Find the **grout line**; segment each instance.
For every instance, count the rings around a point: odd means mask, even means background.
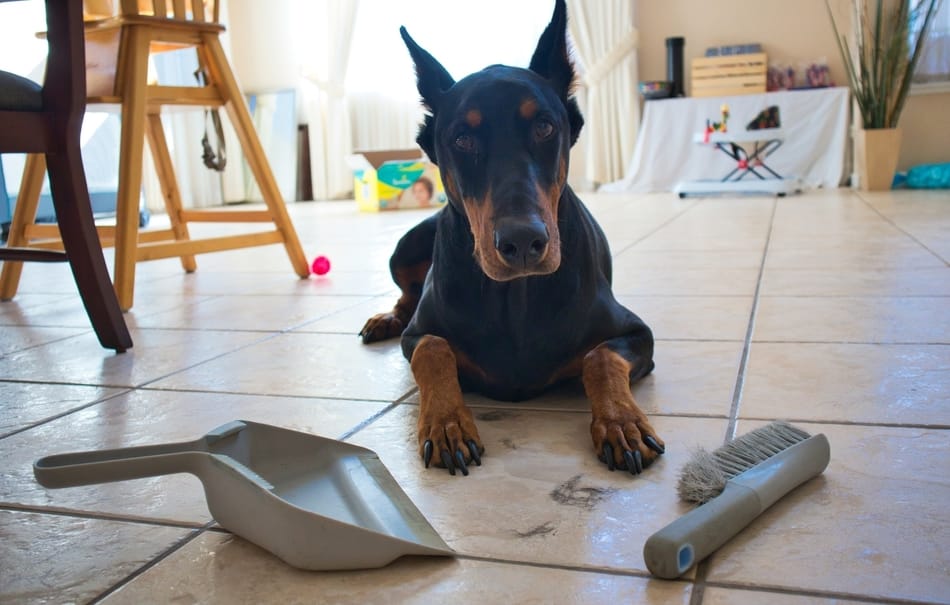
[[[0,440],[7,438],[12,436],[38,427],[75,413],[79,412],[121,396],[133,393],[135,389],[128,387],[98,387],[98,385],[93,385],[99,388],[118,388],[122,390],[111,395],[105,396],[87,403],[29,424],[25,426],[0,435]],[[31,384],[53,384],[49,383],[37,382]],[[86,385],[77,385],[80,386],[88,386]]]
[[[626,246],[616,251],[612,250],[611,258],[615,260],[619,256],[655,234],[700,204],[698,200],[661,223],[653,229]]]
[[[26,505],[8,504],[0,504],[0,510],[81,519],[88,519],[105,521],[191,530],[203,529],[208,523],[193,523],[168,521],[157,519],[152,519],[141,517],[126,517],[115,514],[84,511],[62,508],[52,508]]]
[[[892,219],[884,214],[866,199],[862,196],[862,192],[853,190],[853,194],[865,205],[873,212],[878,215],[881,219],[912,240],[930,253],[944,264],[944,266],[950,266],[950,261],[943,258],[940,254],[933,250],[911,233],[899,225]]]
[[[211,390],[196,388],[178,388],[154,386],[134,387],[135,392],[162,393],[172,394],[181,393],[237,396],[271,398],[297,399],[304,400],[318,400],[348,402],[357,402],[390,404],[393,399],[385,398],[376,399],[371,397],[350,397],[335,395],[304,394],[290,393],[276,393],[243,391]]]
[[[918,600],[887,597],[879,597],[856,593],[850,593],[832,590],[787,587],[768,585],[752,585],[719,581],[710,581],[707,586],[747,592],[751,592],[808,597],[815,599],[852,601],[860,603],[869,603],[893,605],[919,605],[923,602]]]
[[[742,352],[729,417],[729,422],[724,442],[730,442],[735,436],[736,426],[738,419],[741,400],[746,376],[746,372],[751,352],[755,322],[757,316],[761,287],[778,204],[778,200],[773,200],[771,213],[762,254],[755,290]]]
[[[769,245],[771,239],[778,202],[773,199],[771,212],[753,297],[753,301],[736,380],[724,442],[729,442],[734,438],[739,415],[739,411],[745,380],[745,375],[751,352],[752,339],[758,308],[759,298]],[[698,563],[695,574],[694,585],[690,600],[690,605],[702,605],[704,598],[707,578],[715,553]]]
[[[100,603],[108,597],[121,589],[159,564],[197,538],[210,528],[215,523],[213,520],[200,528],[193,530],[152,559],[89,601],[90,604]]]
[[[345,432],[338,437],[338,441],[345,441],[375,422],[391,411],[402,405],[411,395],[418,391],[418,387],[414,387],[402,396],[368,418],[365,419],[349,430]]]
[[[837,426],[861,428],[881,428],[904,429],[941,430],[950,430],[950,425],[944,424],[907,423],[895,422],[855,421],[829,419],[815,419],[790,417],[781,419],[785,421],[794,424],[798,423],[805,424],[811,424],[825,426]],[[777,419],[773,417],[748,416],[741,419],[745,421],[750,421],[771,422]]]
[[[631,577],[647,579],[654,578],[649,572],[638,570],[631,570],[591,566],[575,565],[560,563],[547,563],[527,560],[507,559],[495,557],[466,554],[456,552],[453,557],[458,559],[503,565],[509,565],[542,569],[555,569],[574,572],[599,574],[624,577]],[[690,582],[690,580],[677,579],[669,582]]]

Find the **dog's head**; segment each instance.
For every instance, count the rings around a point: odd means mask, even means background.
[[[493,65],[456,82],[443,66],[409,36],[404,27],[400,31],[414,61],[422,100],[428,111],[416,140],[431,159],[438,164],[450,204],[467,217],[475,243],[475,258],[485,275],[497,281],[506,281],[530,275],[550,274],[559,268],[561,259],[558,206],[568,173],[569,149],[577,139],[584,120],[572,95],[575,75],[566,44],[566,9],[564,0],[556,0],[553,17],[540,39],[528,69]]]

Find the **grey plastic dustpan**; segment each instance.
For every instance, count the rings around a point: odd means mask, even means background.
[[[373,451],[361,447],[313,435],[246,421],[235,421],[214,429],[202,438],[189,442],[55,455],[34,462],[34,475],[41,485],[54,488],[127,480],[176,473],[192,473],[202,481],[211,515],[221,526],[264,548],[294,567],[313,570],[338,570],[382,567],[402,555],[455,555],[408,498]]]

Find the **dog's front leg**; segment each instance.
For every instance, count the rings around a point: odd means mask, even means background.
[[[596,347],[585,356],[583,363],[583,383],[592,407],[591,435],[597,456],[612,470],[616,468],[625,469],[636,476],[666,450],[664,443],[636,403],[630,389],[630,380],[646,375],[652,368],[652,360],[647,356],[633,353],[627,338],[618,338],[606,342]]]
[[[446,467],[453,476],[457,467],[465,476],[469,473],[467,463],[472,461],[481,466],[480,455],[484,450],[471,412],[464,403],[458,377],[458,370],[456,357],[448,341],[441,337],[425,335],[417,341],[411,357],[411,368],[420,391],[420,407],[417,430],[420,453],[427,468],[435,453],[439,453],[435,464]]]

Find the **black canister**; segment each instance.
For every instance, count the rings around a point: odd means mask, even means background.
[[[683,69],[683,50],[685,42],[685,38],[681,37],[671,37],[666,39],[667,55],[667,80],[671,82],[671,97],[680,97],[685,96],[685,85]]]

